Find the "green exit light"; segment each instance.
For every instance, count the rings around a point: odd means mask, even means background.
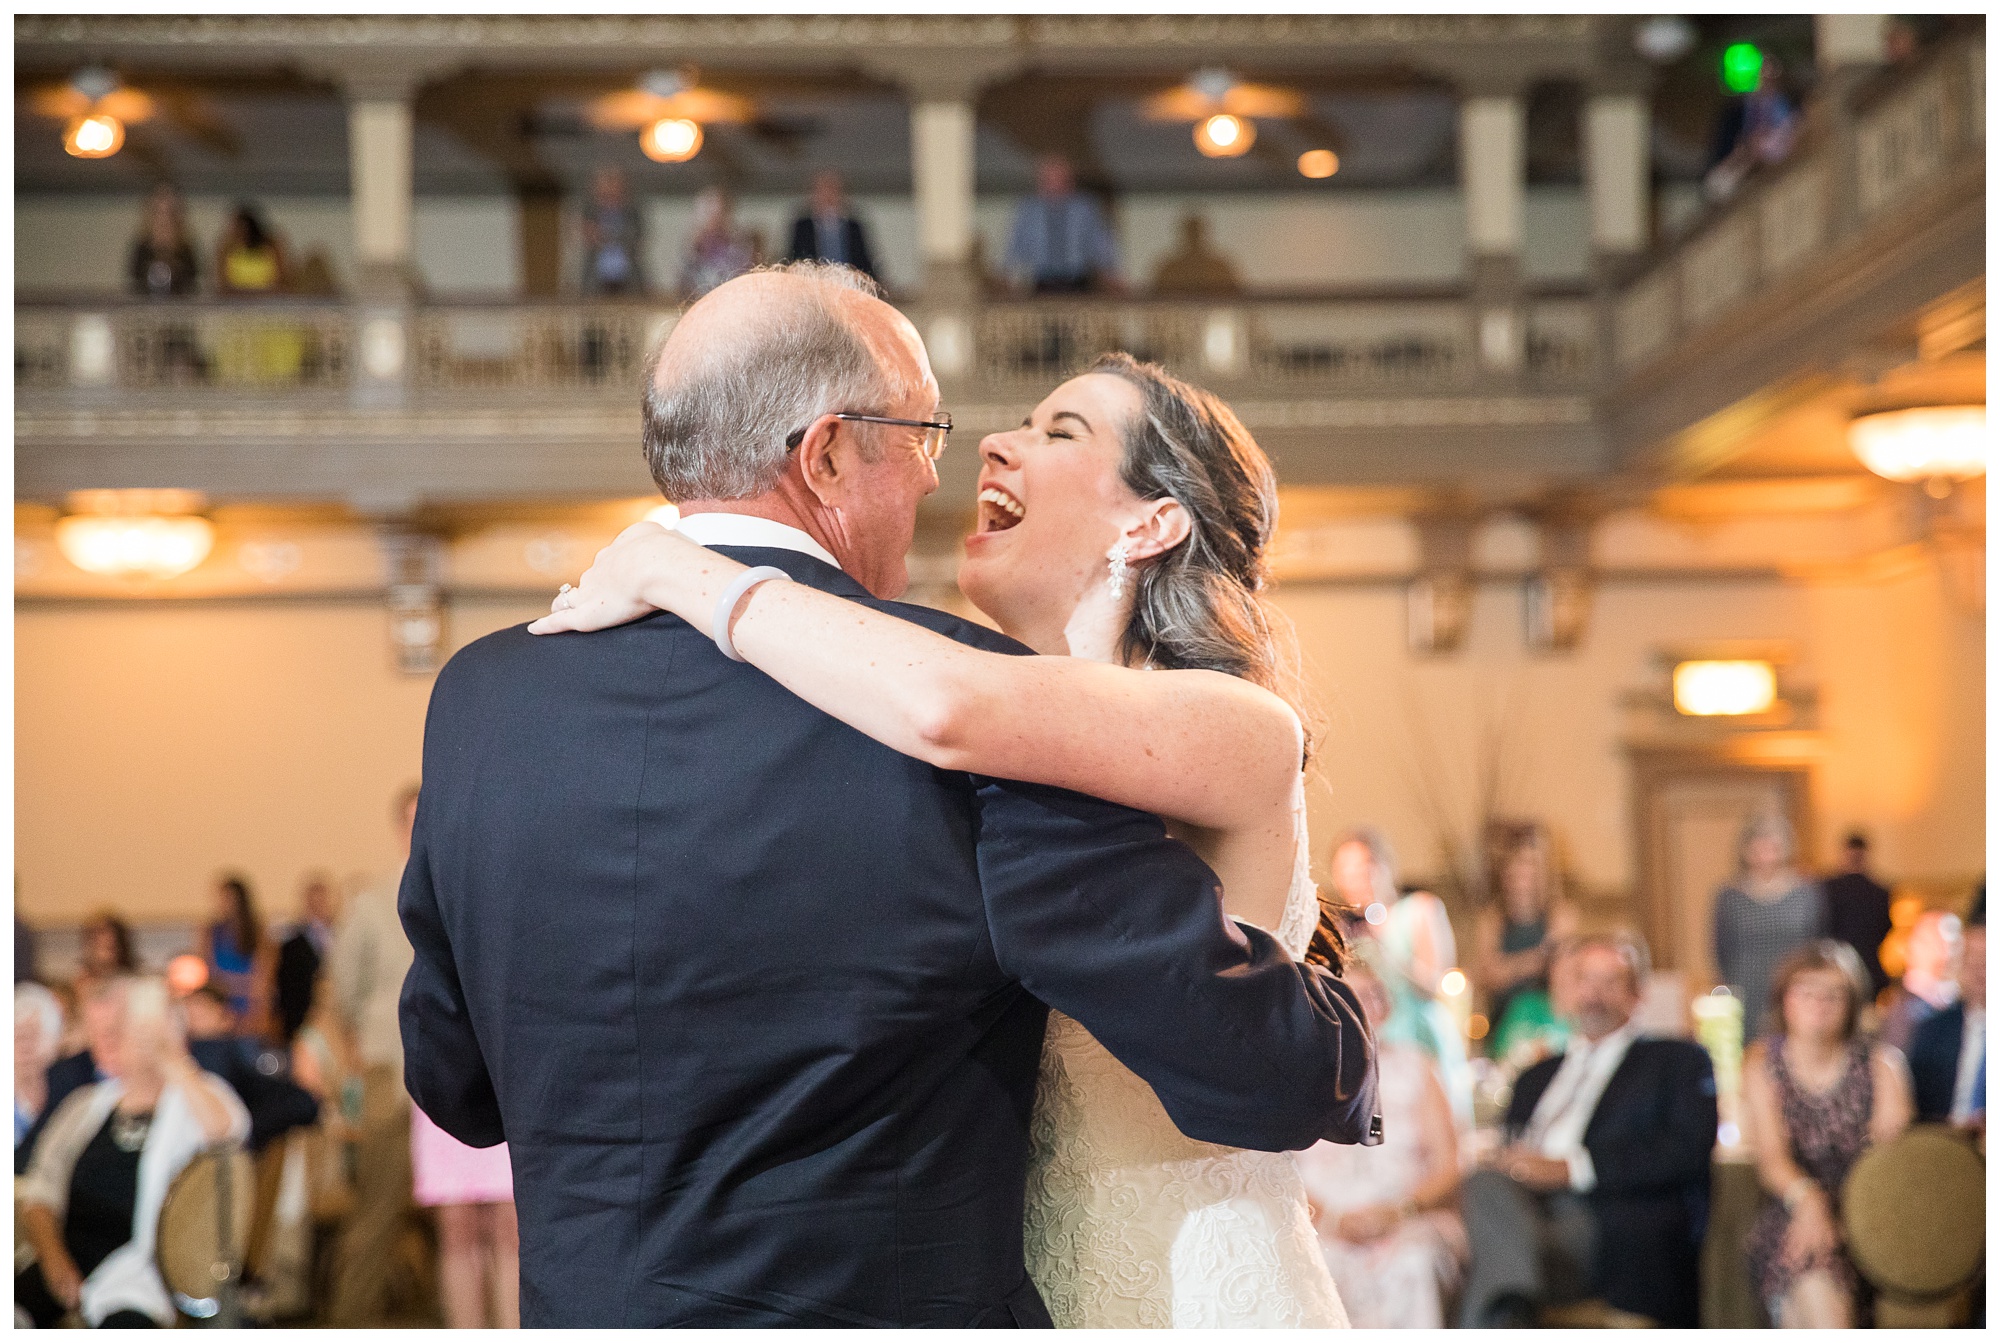
[[[1745,94],[1755,91],[1758,87],[1764,62],[1764,55],[1755,45],[1748,43],[1735,43],[1726,48],[1721,59],[1721,77],[1725,89],[1732,94]]]

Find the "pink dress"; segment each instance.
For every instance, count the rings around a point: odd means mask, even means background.
[[[462,1144],[438,1127],[419,1107],[412,1106],[411,1137],[415,1203],[424,1207],[509,1202],[513,1201],[510,1154],[505,1143],[483,1150]]]

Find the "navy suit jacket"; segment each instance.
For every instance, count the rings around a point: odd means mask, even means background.
[[[1960,1001],[1925,1018],[1915,1027],[1908,1054],[1908,1063],[1912,1074],[1916,1112],[1919,1120],[1944,1122],[1949,1120],[1955,1090],[1964,1030],[1964,1004]]]
[[[1583,1135],[1598,1182],[1587,1196],[1598,1230],[1592,1289],[1611,1305],[1675,1327],[1696,1327],[1699,1315],[1699,1250],[1705,1231],[1712,1156],[1718,1123],[1715,1080],[1709,1055],[1701,1046],[1680,1039],[1635,1039],[1602,1094]],[[1518,1078],[1507,1117],[1508,1129],[1518,1137],[1562,1063],[1559,1056],[1538,1063]]]
[[[864,225],[853,216],[843,216],[840,223],[841,244],[845,251],[844,262],[872,277],[877,276]],[[789,260],[832,260],[821,255],[815,221],[809,212],[794,221],[789,251]]]
[[[1214,875],[1154,817],[1060,790],[971,777],[900,755],[814,709],[753,668],[725,660],[706,634],[663,612],[601,633],[538,638],[517,627],[474,642],[440,672],[426,723],[423,792],[399,906],[416,955],[400,1004],[409,1093],[442,1128],[474,1146],[510,1143],[520,1234],[525,1325],[1048,1325],[1048,1314],[1023,1269],[1022,1222],[1030,1117],[1047,1005],[1067,1011],[1150,1084],[1177,1125],[1197,1139],[1273,1151],[1362,1138],[1375,1111],[1371,1052],[1354,997],[1340,980],[1294,962],[1270,936],[1222,917]],[[993,633],[935,611],[877,601],[833,566],[787,550],[720,548],[989,650],[1026,651]]]

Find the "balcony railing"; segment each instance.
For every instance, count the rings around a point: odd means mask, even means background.
[[[1854,116],[1852,137],[1822,134],[1795,159],[1753,185],[1689,236],[1675,245],[1617,299],[1613,317],[1613,362],[1618,373],[1633,373],[1763,293],[1776,289],[1859,230],[1911,204],[1961,164],[1983,159],[1985,44],[1977,40],[1944,48],[1920,71]]]
[[[180,397],[353,392],[371,382],[393,384],[410,399],[501,394],[634,394],[647,353],[674,321],[673,310],[641,301],[418,305],[396,315],[335,302],[111,301],[89,305],[22,302],[16,306],[16,387],[30,398],[171,392]],[[1588,298],[1532,298],[1525,306],[1526,337],[1512,362],[1497,367],[1481,361],[1470,304],[1454,298],[1373,296],[1351,300],[1032,300],[982,305],[963,312],[913,307],[942,381],[1008,395],[1050,383],[1112,349],[1159,362],[1191,379],[1288,395],[1340,395],[1492,386],[1496,378],[1523,386],[1577,389],[1596,376],[1595,313]]]

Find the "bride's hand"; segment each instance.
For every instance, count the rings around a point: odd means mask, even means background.
[[[650,521],[641,521],[628,528],[600,552],[574,588],[558,593],[550,614],[528,625],[530,633],[539,635],[570,631],[593,631],[633,621],[661,608],[646,596],[650,586],[676,565],[704,552],[702,547]]]

